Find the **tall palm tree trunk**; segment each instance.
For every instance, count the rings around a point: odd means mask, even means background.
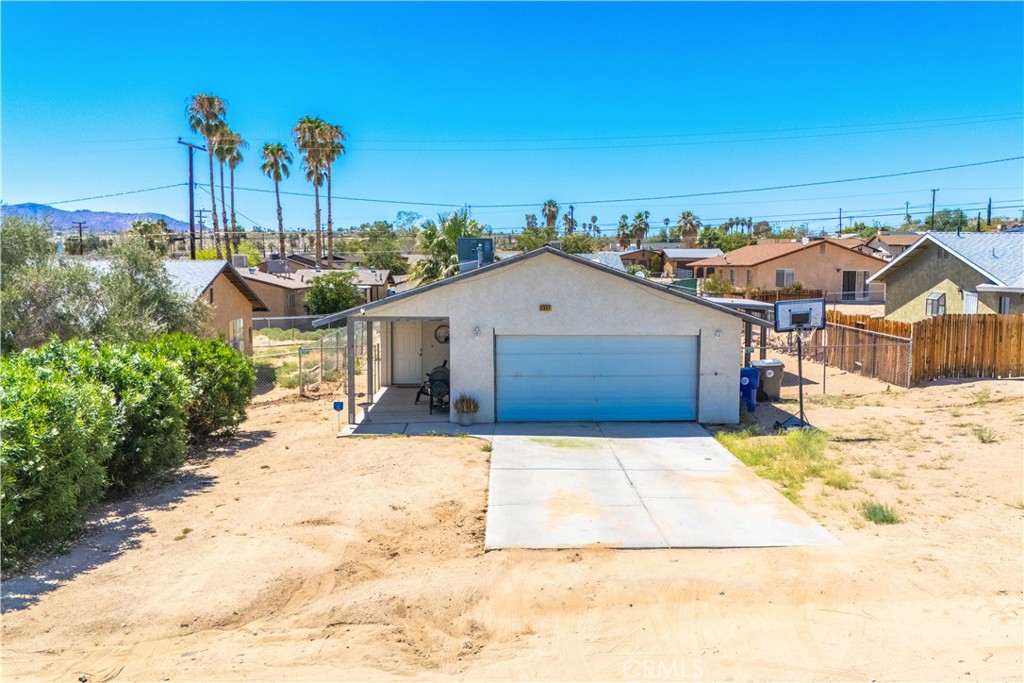
[[[283,260],[286,258],[286,243],[283,222],[283,215],[279,190],[279,182],[275,182],[275,193],[277,204],[277,215],[279,227],[279,258]]]
[[[216,257],[219,260],[223,259],[223,254],[220,239],[220,234],[218,224],[218,218],[216,202],[216,188],[214,170],[214,158],[212,141],[208,139],[207,144],[209,150],[210,186],[211,202],[212,208],[211,212],[212,220],[212,229],[214,238]]]
[[[224,240],[225,256],[227,261],[231,261],[232,251],[231,243],[232,235],[229,226],[227,215],[227,207],[225,199],[224,162],[220,161],[220,179],[221,209],[225,236]]]
[[[234,236],[234,247],[236,254],[238,251],[240,237],[236,221],[235,204],[235,194],[234,171],[234,167],[230,165],[229,170],[230,194],[230,204],[231,224],[232,232]]]
[[[321,216],[319,185],[314,182],[315,200],[315,237],[314,241],[315,251],[315,266],[322,266],[322,239]]]
[[[327,171],[327,249],[327,268],[332,269],[334,264],[333,253],[333,236],[332,213],[332,197],[331,199],[332,183],[331,166],[328,164]]]

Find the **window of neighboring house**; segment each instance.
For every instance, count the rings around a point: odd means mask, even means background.
[[[297,303],[297,294],[290,294],[288,298],[288,307],[289,311],[293,311],[296,307]]]
[[[942,247],[938,247],[937,254],[937,258],[940,260],[949,259],[949,252]]]
[[[214,300],[214,294],[213,289],[211,286],[208,291],[208,303],[213,306]]]
[[[999,296],[998,310],[999,314],[1009,314],[1010,310],[1010,296]]]
[[[734,269],[730,269],[729,274],[730,284],[735,285],[735,271]]]
[[[746,283],[748,286],[751,285],[752,281],[752,272],[750,269],[746,269]]]
[[[795,280],[795,271],[791,269],[780,269],[776,271],[776,288],[783,288],[792,285]]]
[[[926,316],[928,317],[946,315],[946,301],[944,293],[932,292],[926,297]]]

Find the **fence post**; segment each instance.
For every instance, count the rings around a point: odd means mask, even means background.
[[[906,386],[908,389],[911,385],[912,379],[912,369],[914,357],[913,348],[914,350],[914,340],[912,336],[906,346],[907,363],[906,378]]]
[[[299,389],[299,393],[300,397],[305,396],[305,387],[303,369],[303,350],[301,346],[298,351],[298,367]]]

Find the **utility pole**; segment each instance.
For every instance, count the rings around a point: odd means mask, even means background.
[[[935,229],[934,219],[935,213],[935,199],[938,189],[932,189],[932,199],[931,212],[930,229],[934,231]]]
[[[979,211],[977,219],[977,226],[976,230],[977,232],[981,232],[981,212]]]
[[[77,227],[79,240],[78,247],[79,255],[84,255],[83,229],[85,222],[78,221],[80,222],[72,222]]]
[[[837,230],[837,234],[841,235],[842,229],[842,208],[840,208],[839,211],[839,222]]]
[[[909,225],[911,221],[911,217],[909,211],[909,201],[905,201],[905,222]]]
[[[987,221],[986,226],[991,228],[992,206],[992,201],[991,196],[988,201]]]
[[[179,137],[177,142],[188,148],[189,186],[190,250],[190,260],[196,260],[196,235],[194,217],[195,212],[194,203],[193,157],[196,149],[206,151],[205,147],[195,145],[191,143],[185,142]]]
[[[199,214],[199,249],[201,250],[204,248],[203,243],[203,233],[205,225],[204,222],[204,214],[209,212],[209,210],[200,208],[193,212]],[[192,233],[193,239],[192,243],[194,247],[194,232]],[[193,252],[193,258],[194,256],[194,250]]]

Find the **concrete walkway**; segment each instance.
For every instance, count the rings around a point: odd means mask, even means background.
[[[485,547],[571,548],[597,544],[627,548],[714,548],[836,544],[834,537],[735,458],[700,426],[692,423],[505,423],[494,425]]]

